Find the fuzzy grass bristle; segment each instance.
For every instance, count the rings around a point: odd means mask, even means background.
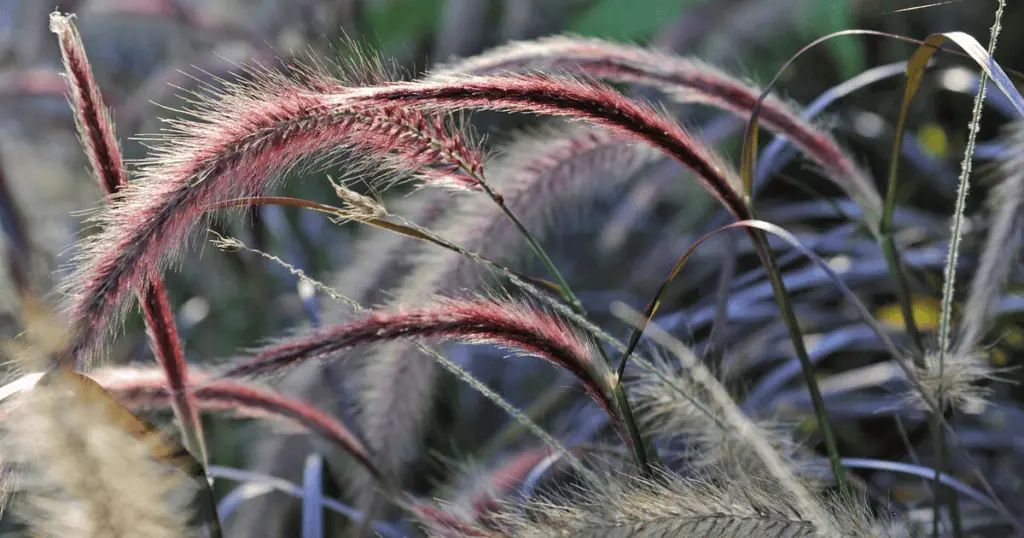
[[[951,406],[965,413],[975,415],[982,413],[988,404],[988,397],[993,391],[982,383],[995,379],[995,370],[985,362],[982,353],[955,354],[941,354],[937,352],[931,352],[924,355],[922,366],[915,367],[915,376],[920,388],[915,388],[907,396],[916,407],[927,410],[927,405],[921,397],[923,391],[932,401]]]
[[[745,118],[752,112],[762,93],[761,89],[745,83],[704,62],[632,45],[615,43],[599,39],[568,36],[553,36],[530,41],[516,42],[501,46],[476,56],[442,66],[431,73],[430,80],[457,80],[459,76],[535,71],[576,73],[610,82],[636,84],[656,87],[682,102],[696,102],[727,110]],[[760,120],[767,129],[789,138],[819,166],[823,168],[831,179],[859,202],[870,226],[876,226],[882,212],[882,198],[870,177],[858,167],[855,161],[828,133],[804,120],[790,107],[770,94],[762,104]]]
[[[737,175],[716,155],[666,115],[643,103],[630,99],[611,88],[596,82],[564,75],[538,74],[466,76],[440,82],[419,82],[399,83],[373,88],[361,88],[334,96],[331,101],[340,105],[371,104],[379,105],[407,104],[438,112],[452,112],[462,110],[486,110],[527,113],[574,118],[608,128],[622,135],[648,144],[663,151],[694,172],[701,183],[722,202],[725,207],[737,217],[744,218],[749,214]]]
[[[439,299],[429,307],[399,310],[393,313],[375,312],[347,324],[321,328],[299,338],[289,339],[279,345],[266,347],[250,357],[239,359],[219,373],[221,377],[234,378],[275,373],[302,363],[330,357],[346,349],[399,339],[433,338],[495,344],[519,353],[544,359],[572,373],[581,380],[593,399],[614,416],[614,405],[609,398],[612,374],[605,363],[595,360],[590,344],[558,318],[536,307],[511,301],[480,298],[462,299]]]
[[[605,538],[687,536],[732,538],[736,536],[806,538],[825,536],[825,530],[797,509],[786,491],[773,489],[769,484],[734,476],[708,475],[685,478],[661,472],[650,480],[627,475],[611,475],[599,486],[557,496],[531,500],[519,505],[510,505],[493,517],[501,536],[513,537],[584,536]],[[840,533],[831,536],[872,536],[879,527],[868,515],[838,499],[821,498]]]

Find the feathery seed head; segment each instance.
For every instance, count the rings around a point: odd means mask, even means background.
[[[429,80],[448,81],[470,74],[479,76],[536,70],[577,73],[605,81],[653,86],[682,101],[703,103],[732,112],[745,119],[751,113],[761,94],[761,89],[747,84],[712,66],[702,62],[632,45],[615,43],[599,39],[567,36],[555,36],[536,40],[511,43],[476,56],[455,62],[434,71]],[[789,139],[827,172],[829,178],[858,201],[870,226],[876,226],[882,210],[882,199],[871,179],[826,131],[810,124],[775,96],[770,95],[762,104],[760,122],[767,128]]]
[[[153,460],[150,443],[134,438],[110,420],[109,412],[102,403],[83,398],[60,382],[51,382],[20,394],[18,403],[5,418],[4,461],[18,466],[26,476],[21,482],[22,494],[17,506],[24,521],[40,536],[87,538],[149,536],[156,538],[185,536],[189,510],[182,477]]]

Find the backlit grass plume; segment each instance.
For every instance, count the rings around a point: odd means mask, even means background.
[[[738,477],[703,475],[687,478],[660,473],[653,480],[624,475],[610,475],[602,486],[586,491],[539,498],[520,504],[509,503],[505,511],[491,517],[499,529],[497,536],[509,537],[588,536],[606,538],[688,536],[713,538],[754,537],[803,537],[838,536],[861,537],[878,535],[875,522],[867,515],[837,499],[821,499],[829,508],[839,534],[826,534],[817,523],[796,507],[786,491],[774,489],[771,485]]]
[[[378,480],[386,480],[361,441],[343,424],[326,412],[310,404],[272,390],[239,380],[219,379],[206,372],[200,372],[198,376],[193,372],[193,386],[188,389],[196,401],[200,409],[206,412],[230,413],[246,418],[270,418],[287,420],[297,424],[333,443],[358,460],[360,464]],[[96,371],[94,378],[124,405],[133,409],[157,408],[166,406],[173,398],[172,392],[165,388],[152,370],[128,368],[107,368]]]
[[[331,97],[330,101],[342,106],[406,104],[432,111],[487,110],[528,113],[572,118],[610,129],[622,135],[655,147],[693,171],[700,182],[723,203],[726,208],[737,217],[744,218],[749,214],[736,174],[719,158],[672,119],[648,105],[628,98],[609,87],[595,82],[563,75],[537,74],[510,75],[462,76],[439,82],[424,81],[354,89]]]
[[[199,101],[186,111],[188,118],[169,121],[170,130],[150,141],[159,143],[109,210],[95,220],[102,229],[83,246],[78,273],[69,283],[69,318],[77,320],[68,360],[80,362],[90,359],[128,303],[127,287],[148,285],[202,222],[206,207],[224,200],[256,195],[298,166],[326,162],[342,150],[352,150],[363,163],[376,162],[399,173],[419,173],[425,183],[472,188],[476,180],[458,170],[478,171],[482,155],[445,118],[395,106],[336,106],[322,89],[343,90],[341,83],[311,69],[298,79],[264,69],[253,69],[250,79],[233,82],[224,93],[198,96]]]
[[[76,29],[68,16],[56,12],[50,15],[50,28],[58,37],[71,90],[71,104],[79,134],[97,181],[109,201],[128,185],[128,175],[123,163],[110,114],[105,105],[101,93],[94,80],[83,45]],[[187,390],[187,369],[177,329],[162,280],[156,276],[143,285],[137,286],[154,353],[165,372],[167,385],[174,396],[172,406],[185,434],[186,444],[200,455],[202,462],[207,460],[205,443],[195,403]]]

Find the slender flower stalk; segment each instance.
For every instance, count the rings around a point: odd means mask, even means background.
[[[951,337],[951,324],[956,276],[966,203],[977,136],[980,126],[982,107],[986,94],[988,79],[987,73],[982,72],[978,92],[975,97],[964,156],[962,162],[947,258],[944,270],[942,301],[938,331],[938,377],[944,379],[947,356],[952,352]],[[939,501],[940,493],[944,493],[948,504],[956,538],[964,537],[963,523],[955,490],[943,489],[940,476],[947,471],[948,460],[945,431],[941,427],[942,416],[937,414],[932,418],[935,443],[938,454],[938,463],[932,483],[936,498],[934,505],[933,536],[938,536],[941,513]],[[995,52],[1006,2],[999,0],[990,34],[987,56],[991,58]],[[944,408],[949,405],[948,394],[941,392],[937,394],[940,405]],[[966,378],[969,387],[972,379]]]

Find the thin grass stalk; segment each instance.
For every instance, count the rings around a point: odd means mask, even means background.
[[[559,292],[569,303],[573,310],[582,315],[587,315],[582,304],[571,289],[568,283],[550,257],[533,235],[506,205],[503,198],[497,195],[483,179],[481,174],[480,186],[484,191],[496,204],[517,229],[554,279],[558,285]]]
[[[77,30],[71,21],[71,17],[55,12],[50,15],[50,30],[57,34],[71,90],[70,99],[80,138],[85,148],[94,174],[108,202],[127,185],[128,179],[114,130],[114,124],[93,76],[89,62]],[[137,292],[152,341],[154,353],[165,373],[167,385],[174,395],[172,408],[181,428],[186,448],[198,454],[204,469],[208,463],[208,454],[195,400],[188,390],[187,368],[176,325],[163,283],[157,276],[148,283],[137,287]]]
[[[747,229],[754,241],[758,256],[765,267],[784,320],[788,330],[804,376],[826,447],[831,468],[841,491],[847,493],[847,484],[845,470],[841,463],[841,459],[835,437],[829,422],[824,400],[817,382],[816,367],[810,358],[791,302],[765,234],[758,230]]]
[[[983,104],[987,88],[988,76],[984,71],[980,74],[979,90],[975,97],[958,187],[956,205],[954,211],[950,243],[945,268],[939,327],[939,378],[943,379],[946,354],[950,352],[950,325],[953,307],[955,282],[966,202],[970,184],[970,176],[977,135],[980,126]],[[940,513],[939,492],[944,492],[947,499],[953,526],[954,537],[961,538],[964,532],[956,491],[942,486],[941,477],[948,467],[946,441],[944,431],[936,424],[934,428],[936,432],[936,446],[939,457],[933,481],[933,490],[936,496],[933,524],[933,535],[937,537]],[[1001,21],[1005,7],[1005,0],[998,0],[998,6],[995,13],[987,52],[990,58],[994,55],[1001,26]]]
[[[902,258],[895,243],[893,221],[895,210],[895,202],[897,179],[897,165],[901,150],[902,139],[897,137],[890,155],[890,173],[886,193],[885,204],[879,229],[879,238],[884,257],[889,268],[889,274],[893,287],[904,321],[904,327],[919,356],[924,350],[924,341],[915,319],[910,290],[905,268],[902,262]],[[897,123],[896,133],[903,132],[906,120],[906,114],[901,114]],[[919,366],[923,364],[921,357],[915,357],[915,361]]]

